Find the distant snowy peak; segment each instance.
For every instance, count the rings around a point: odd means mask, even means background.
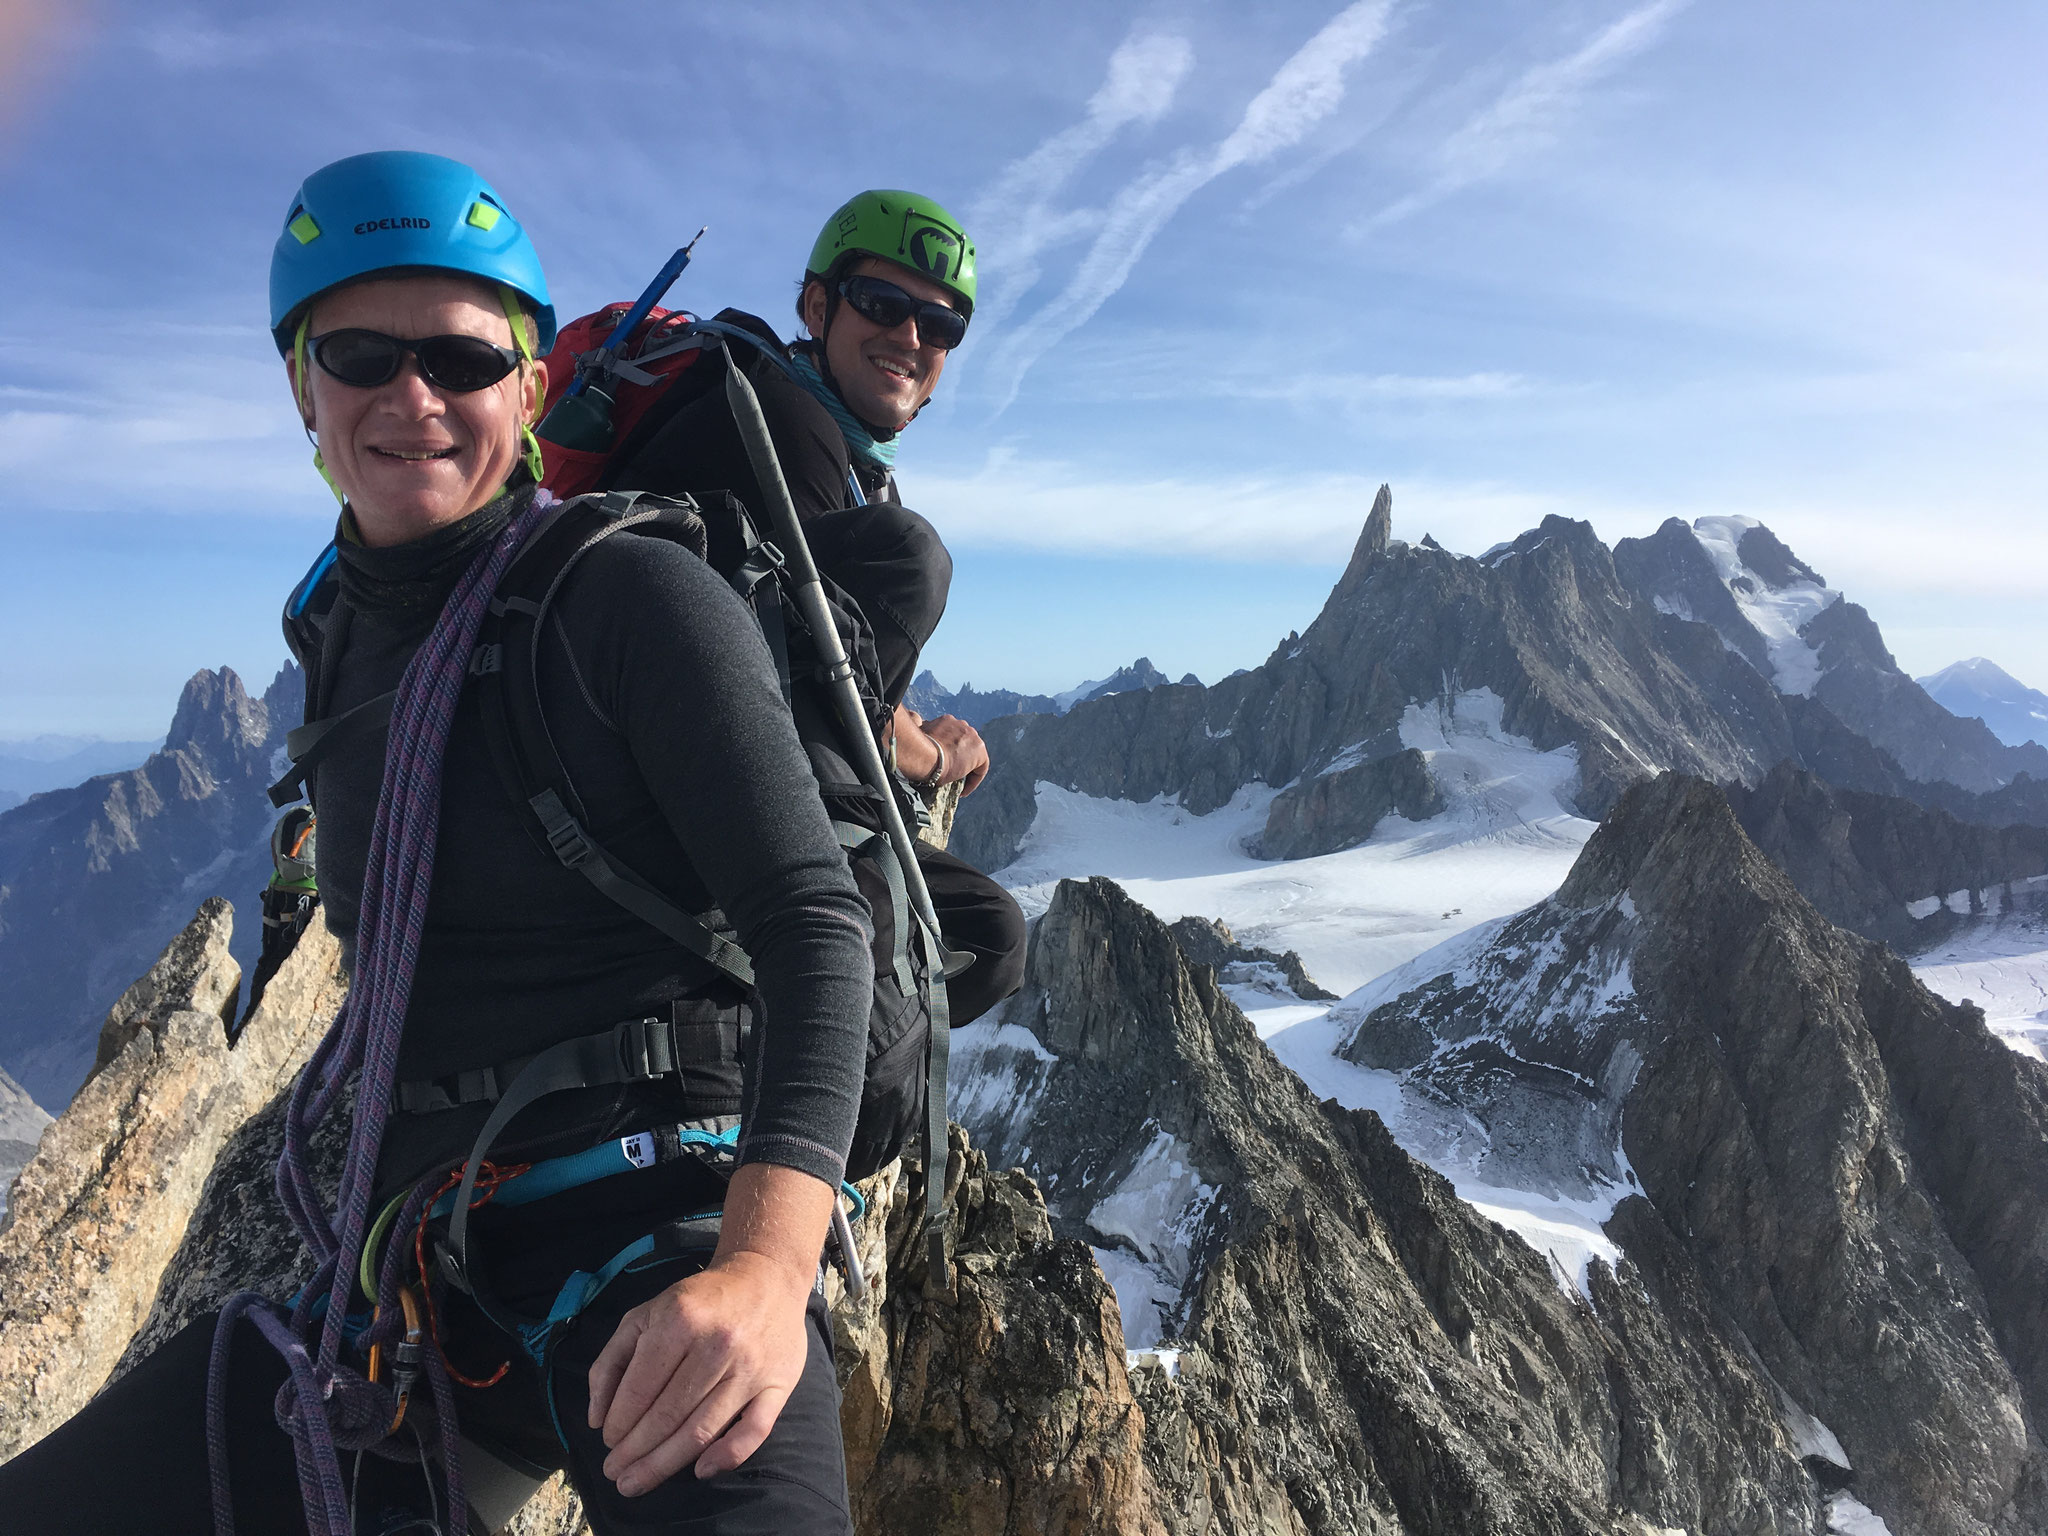
[[[1946,781],[1976,794],[1999,790],[2022,773],[2048,780],[2048,750],[2012,746],[1978,719],[1960,717],[1936,702],[1897,665],[1871,615],[1834,589],[1763,524],[1747,516],[1702,517],[1690,526],[1671,518],[1647,539],[1624,539],[1614,547],[1615,570],[1638,598],[1646,598],[1659,614],[1711,627],[1727,650],[1743,657],[1783,700],[1806,699],[1889,758],[1907,781]],[[1864,787],[1878,787],[1868,771],[1849,775]],[[1818,753],[1809,766],[1833,760],[1808,738]],[[1814,730],[1812,712],[1795,710]]]
[[[1762,524],[1748,517],[1728,516],[1696,519],[1692,531],[1747,622],[1763,640],[1773,681],[1782,693],[1810,697],[1824,670],[1820,652],[1802,633],[1809,623],[1842,598]]]
[[[977,691],[970,682],[950,692],[929,669],[919,673],[907,692],[903,702],[927,719],[951,714],[978,728],[992,720],[1012,715],[1064,715],[1079,703],[1116,694],[1157,687],[1173,681],[1143,656],[1104,679],[1091,679],[1056,695],[1027,695],[1004,689]],[[1192,672],[1181,679],[1181,684],[1199,686],[1199,679]]]
[[[1959,718],[1980,718],[2006,745],[2017,746],[2029,741],[2048,744],[2048,695],[2027,686],[1985,658],[1972,658],[1952,665],[1917,681],[1937,702]]]
[[[1120,668],[1108,678],[1083,682],[1075,688],[1054,696],[1058,713],[1064,714],[1080,703],[1117,694],[1162,686],[1170,683],[1172,679],[1155,667],[1148,657],[1140,657],[1131,665]],[[1189,684],[1199,684],[1199,679],[1189,673],[1181,682]]]

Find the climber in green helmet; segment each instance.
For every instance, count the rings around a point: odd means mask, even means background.
[[[859,602],[874,631],[895,765],[910,785],[928,794],[953,782],[971,794],[988,771],[988,753],[977,730],[957,717],[923,719],[903,702],[920,657],[946,608],[952,560],[931,522],[902,506],[893,473],[901,436],[938,387],[949,354],[965,338],[977,292],[977,251],[958,220],[928,196],[873,189],[850,198],[825,221],[805,264],[795,307],[807,335],[786,346],[764,320],[732,309],[707,324],[736,343],[730,354],[756,387],[790,491],[820,569]],[[729,490],[751,508],[767,505],[711,369],[692,369],[686,386],[650,411],[647,424],[622,446],[605,482],[617,488],[702,496]],[[919,853],[947,943],[977,958],[950,986],[954,1024],[976,1018],[1021,986],[1025,946],[1024,918],[1009,894],[967,863],[933,848]]]
[[[807,262],[796,310],[815,345],[793,351],[800,366],[814,369],[828,390],[819,397],[837,418],[840,406],[852,420],[839,422],[857,452],[862,433],[876,445],[889,445],[927,403],[939,382],[948,353],[964,339],[976,294],[976,250],[956,221],[936,203],[909,193],[874,191],[861,193],[836,212],[820,232]],[[859,454],[886,469],[895,455]]]

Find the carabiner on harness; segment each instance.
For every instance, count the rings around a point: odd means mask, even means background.
[[[412,1393],[424,1364],[424,1331],[420,1299],[412,1286],[400,1286],[398,1297],[404,1317],[405,1330],[400,1340],[392,1349],[392,1384],[395,1401],[395,1412],[386,1434],[395,1434],[404,1422]],[[367,1375],[372,1384],[382,1384],[382,1344],[372,1344],[369,1353]]]

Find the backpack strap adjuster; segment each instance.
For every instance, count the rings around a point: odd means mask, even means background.
[[[546,820],[543,830],[551,849],[565,868],[575,869],[594,856],[594,849],[580,824],[571,817],[564,815]]]
[[[612,1032],[614,1049],[626,1082],[654,1079],[672,1074],[678,1069],[678,1059],[673,1024],[668,1020],[650,1017],[620,1023]]]

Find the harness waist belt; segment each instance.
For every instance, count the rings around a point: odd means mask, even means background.
[[[718,1017],[690,1016],[691,1001],[673,1004],[670,1019],[642,1018],[556,1044],[551,1050],[568,1049],[581,1060],[604,1063],[604,1069],[579,1086],[599,1086],[658,1078],[688,1067],[739,1061],[752,1031],[740,1024],[736,1008],[720,1008]],[[408,1114],[436,1113],[476,1103],[498,1103],[528,1065],[545,1051],[515,1056],[498,1063],[437,1078],[402,1081],[397,1088],[397,1108]]]

